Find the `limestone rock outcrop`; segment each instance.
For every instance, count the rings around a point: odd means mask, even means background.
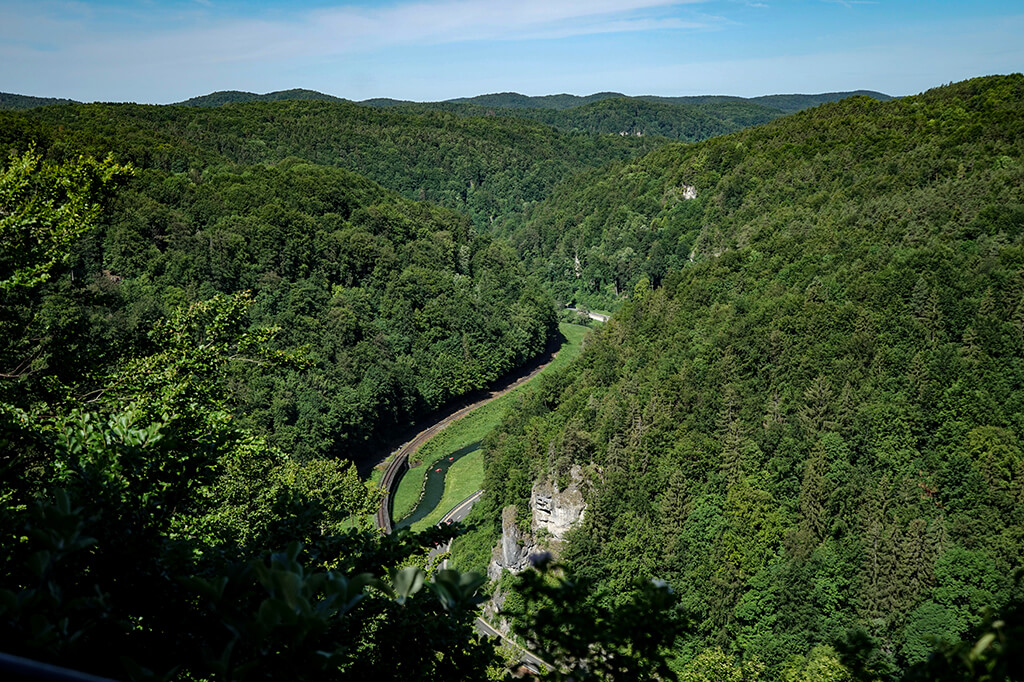
[[[530,503],[532,515],[531,527],[535,533],[540,529],[544,529],[555,540],[560,542],[568,531],[582,520],[586,507],[580,487],[582,477],[579,467],[572,467],[569,483],[564,490],[560,490],[556,482],[544,480],[535,483],[532,490]]]
[[[499,580],[503,572],[519,573],[529,567],[531,556],[549,551],[557,557],[566,533],[583,519],[586,506],[580,487],[583,479],[580,467],[572,467],[568,484],[563,491],[555,481],[543,480],[536,482],[531,490],[530,509],[530,532],[524,532],[517,523],[517,507],[511,504],[502,510],[502,531],[500,541],[492,550],[492,558],[487,570],[488,578],[493,581]],[[507,634],[510,625],[499,614],[506,596],[499,587],[484,606],[484,618],[502,632]]]
[[[507,570],[517,574],[529,566],[529,556],[537,550],[535,538],[530,534],[523,533],[516,524],[517,508],[513,504],[504,508],[502,514],[502,533],[499,543],[492,552],[492,559],[488,569],[488,578],[494,580],[500,577],[502,570]]]
[[[488,577],[493,580],[498,579],[504,569],[517,574],[528,567],[531,555],[545,551],[550,551],[557,556],[566,533],[583,519],[586,506],[580,487],[582,483],[582,475],[579,467],[572,467],[568,484],[563,491],[554,480],[542,480],[535,483],[531,492],[530,507],[530,532],[524,532],[517,524],[517,507],[507,506],[502,513],[502,534],[499,542],[492,552],[492,560],[488,568]]]

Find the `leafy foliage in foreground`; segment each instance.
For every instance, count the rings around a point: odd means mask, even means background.
[[[537,571],[527,571],[517,576],[514,590],[523,597],[522,601],[503,613],[512,618],[529,649],[543,660],[559,662],[547,677],[556,680],[625,680],[664,679],[673,675],[665,663],[665,645],[684,633],[686,622],[672,591],[666,584],[640,581],[624,594],[624,599],[613,607],[594,599],[594,587],[588,580],[573,580],[562,575],[559,567],[551,562],[549,554],[536,557]]]
[[[520,249],[553,267],[551,282],[573,292],[572,253],[578,245],[588,277],[599,278],[604,255],[634,249],[607,278],[634,293],[612,321],[595,333],[572,372],[547,385],[490,441],[485,485],[497,508],[510,503],[525,509],[532,481],[582,467],[589,485],[587,514],[563,556],[570,570],[611,593],[636,576],[657,576],[673,585],[695,620],[695,637],[677,645],[679,673],[712,647],[764,666],[769,680],[785,676],[794,655],[809,656],[859,628],[875,643],[881,679],[925,662],[935,642],[972,638],[985,610],[1013,600],[1013,570],[1024,562],[1024,363],[1024,76],[981,78],[886,104],[859,98],[805,112],[754,130],[688,147],[669,147],[561,195],[537,211],[530,242],[520,233]],[[683,183],[697,186],[698,198],[683,200],[674,194]]]
[[[0,414],[0,633],[5,651],[108,676],[141,680],[192,679],[308,679],[447,679],[461,670],[480,678],[494,659],[491,645],[471,634],[479,578],[445,571],[425,578],[426,549],[451,534],[445,531],[383,538],[360,523],[379,503],[379,491],[357,479],[353,466],[322,459],[303,461],[289,457],[236,426],[224,388],[238,362],[258,363],[266,371],[304,364],[302,357],[268,347],[276,329],[251,330],[245,316],[254,302],[242,294],[216,297],[177,309],[153,325],[151,354],[122,358],[87,400],[52,389],[53,382],[25,382],[7,374]],[[11,274],[24,290],[36,265],[29,263]],[[60,215],[62,203],[49,208]]]

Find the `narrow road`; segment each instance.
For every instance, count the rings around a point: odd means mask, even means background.
[[[544,669],[552,670],[552,666],[536,656],[529,651],[513,641],[507,638],[481,618],[478,618],[475,623],[476,630],[486,636],[495,636],[501,638],[502,641],[512,646],[518,650],[520,661],[534,673],[539,673]]]
[[[467,516],[472,507],[483,495],[484,490],[478,490],[470,496],[459,503],[443,516],[437,525],[441,526],[461,521]],[[429,552],[429,560],[433,560],[438,555],[450,551],[451,541],[442,546],[437,547]],[[440,565],[441,570],[447,568],[447,558]]]
[[[463,520],[468,514],[475,502],[479,500],[484,491],[479,490],[458,504],[443,517],[440,522],[442,524],[447,524]]]
[[[590,319],[604,323],[610,319],[609,315],[593,312],[588,311],[585,313]],[[574,307],[567,307],[566,309],[575,312],[580,313],[583,312]]]

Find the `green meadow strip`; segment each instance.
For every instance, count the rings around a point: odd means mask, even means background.
[[[519,394],[527,388],[527,383],[482,406],[450,425],[429,441],[413,457],[413,461],[422,463],[409,470],[401,479],[392,498],[393,519],[397,521],[409,515],[414,509],[422,494],[425,472],[443,458],[474,443],[482,441],[502,420],[508,408]],[[446,511],[481,487],[483,479],[483,462],[482,449],[465,456],[452,466],[446,479],[443,497],[435,509],[422,520],[413,525],[413,530],[420,530],[438,522]],[[583,338],[590,328],[580,325],[561,323],[559,328],[565,340],[557,356],[540,374],[550,373],[568,365],[580,353]]]

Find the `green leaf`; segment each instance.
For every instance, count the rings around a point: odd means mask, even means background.
[[[392,580],[398,603],[403,604],[407,598],[415,594],[421,590],[425,581],[425,574],[421,568],[414,566],[408,566],[403,568],[393,575]]]

